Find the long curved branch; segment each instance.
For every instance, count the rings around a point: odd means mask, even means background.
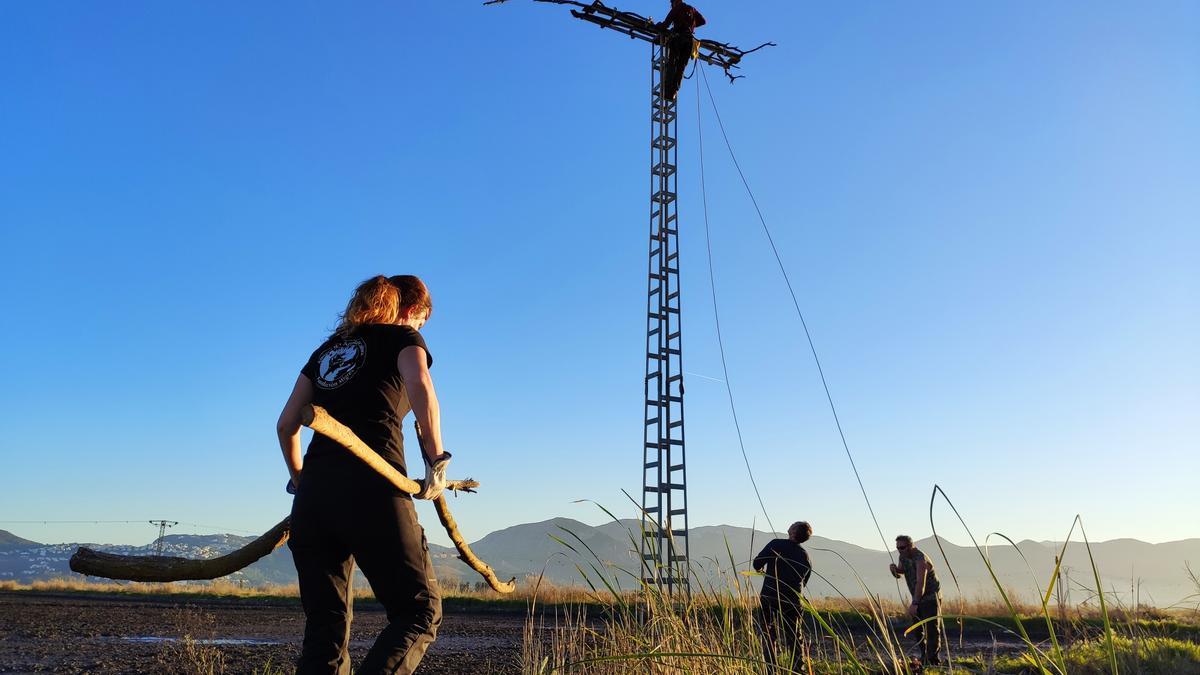
[[[412,494],[419,492],[422,487],[420,483],[405,476],[385,461],[349,429],[330,416],[323,408],[309,404],[302,412],[302,422],[307,426],[339,443],[357,457],[372,467],[399,489]],[[459,553],[459,558],[483,577],[493,589],[500,593],[511,593],[515,588],[515,578],[505,582],[499,580],[490,566],[475,555],[459,531],[444,496],[439,496],[434,502],[438,517]],[[471,488],[479,484],[473,481],[450,481],[447,486],[455,490],[455,484],[472,483]]]
[[[422,490],[422,483],[402,474],[365,443],[350,429],[339,422],[320,406],[308,405],[301,412],[302,423],[317,432],[328,437],[341,445],[357,458],[364,462],[399,489],[411,495],[416,494]],[[454,491],[475,492],[474,488],[479,487],[479,482],[472,479],[447,481],[447,488]]]
[[[209,559],[192,559],[168,556],[129,556],[102,552],[81,546],[69,561],[70,569],[81,574],[114,579],[149,582],[167,582],[185,580],[210,580],[231,574],[246,567],[269,554],[286,542],[290,534],[290,516],[247,545],[220,557]],[[414,494],[421,490],[421,483],[405,476],[385,461],[351,431],[318,406],[307,406],[302,413],[302,420],[305,425],[337,442],[404,492]],[[515,578],[506,582],[500,581],[491,567],[475,555],[459,531],[445,498],[441,496],[433,501],[438,517],[458,551],[460,559],[481,575],[495,591],[510,594],[515,588]],[[479,485],[478,481],[469,479],[447,481],[447,489],[473,493]]]
[[[476,556],[458,530],[457,525],[450,511],[445,496],[439,496],[433,501],[438,517],[459,553],[459,558],[483,577],[492,589],[503,594],[512,593],[515,589],[515,577],[505,582],[498,579],[492,567]]]
[[[290,534],[290,516],[246,546],[219,557],[210,559],[192,559],[164,556],[127,556],[97,551],[81,546],[69,561],[70,569],[80,574],[115,579],[152,582],[165,582],[185,580],[209,580],[228,575],[246,567],[272,552],[287,541]]]

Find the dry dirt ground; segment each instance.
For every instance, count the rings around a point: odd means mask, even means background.
[[[305,617],[297,599],[208,598],[0,591],[0,673],[241,673],[290,674],[299,651]],[[527,614],[518,610],[462,609],[448,603],[438,637],[420,667],[417,675],[520,674],[520,655]],[[359,664],[386,621],[381,607],[372,601],[356,604],[351,639],[353,663]],[[968,634],[956,650],[958,654],[1019,652],[1020,644],[1008,638],[995,641],[988,633]],[[825,646],[830,653],[836,651],[831,643]]]
[[[207,665],[219,661],[221,669],[213,668],[214,673],[291,673],[300,648],[304,617],[298,601],[271,599],[195,599],[19,592],[0,592],[0,673],[159,673],[208,671]],[[447,608],[438,636],[417,673],[422,675],[474,673],[517,673],[525,619],[524,613],[465,612]],[[351,653],[357,665],[386,621],[381,607],[373,603],[356,604],[351,639]],[[200,641],[191,644],[180,639],[186,634]]]

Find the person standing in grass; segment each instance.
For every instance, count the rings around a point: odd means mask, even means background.
[[[439,406],[428,369],[433,362],[420,331],[433,309],[427,286],[416,276],[374,276],[357,287],[333,335],[311,353],[277,422],[277,434],[291,478],[288,487],[294,493],[289,544],[298,574],[301,601],[306,617],[303,646],[296,673],[350,675],[351,666],[348,648],[352,613],[352,573],[357,562],[389,620],[356,672],[360,675],[382,673],[412,674],[436,636],[442,615],[440,594],[429,557],[427,543],[410,497],[332,440],[317,433],[301,458],[301,411],[310,403],[322,406],[402,474],[406,474],[401,422],[410,410],[414,413],[428,474],[418,498],[433,499],[442,493],[450,454],[442,449]]]
[[[802,616],[801,594],[812,573],[812,566],[807,552],[801,544],[812,536],[812,528],[808,522],[800,521],[790,525],[787,539],[775,539],[768,543],[753,560],[754,571],[764,572],[765,578],[760,595],[764,661],[772,667],[778,666],[778,656],[785,651],[791,655],[792,664],[781,664],[787,669],[798,669],[802,664],[801,648]]]
[[[896,539],[896,548],[900,564],[893,563],[889,565],[889,570],[895,578],[904,577],[912,598],[911,604],[907,609],[907,615],[915,621],[932,619],[921,626],[922,665],[939,665],[940,632],[939,617],[940,600],[939,596],[940,584],[933,566],[923,552],[916,548],[911,537],[907,535],[898,535]]]

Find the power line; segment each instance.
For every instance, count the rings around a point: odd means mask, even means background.
[[[145,524],[148,520],[0,520],[0,524],[140,524]],[[213,525],[207,525],[175,520],[177,524],[218,533],[231,533],[254,534],[258,531]]]
[[[213,532],[226,533],[258,534],[258,531],[248,530],[237,528],[232,528],[220,526],[199,524],[180,521],[180,524],[199,529],[208,530]]]
[[[705,225],[705,236],[710,284],[718,344],[724,377],[724,382],[739,445],[750,481],[761,508],[773,535],[776,531],[763,501],[748,458],[737,414],[726,361],[726,356],[720,324],[713,263],[706,186],[701,110],[699,91],[699,80],[697,80],[697,122],[702,202]],[[700,68],[699,62],[695,68]]]
[[[0,524],[144,524],[146,520],[0,520]]]
[[[716,118],[732,161],[750,198],[774,255],[800,320],[822,383],[841,441],[854,473],[863,497],[881,540],[884,550],[888,552],[889,558],[894,563],[894,557],[881,528],[849,447],[813,340],[794,290],[761,210],[737,159],[725,129],[707,78],[706,70],[702,67],[700,71]]]

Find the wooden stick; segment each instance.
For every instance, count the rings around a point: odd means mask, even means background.
[[[272,552],[288,540],[290,532],[290,516],[246,546],[219,557],[210,559],[191,559],[163,556],[125,556],[97,551],[81,546],[69,561],[70,569],[81,574],[116,579],[153,582],[166,582],[184,580],[207,580],[225,576],[244,568]]]
[[[512,593],[515,589],[515,577],[506,582],[499,581],[492,567],[477,557],[463,538],[458,530],[457,524],[450,512],[446,498],[442,495],[433,500],[438,517],[459,553],[459,558],[483,577],[492,589],[503,594]]]
[[[411,495],[420,492],[422,485],[402,474],[367,445],[350,429],[333,418],[321,406],[307,405],[301,410],[301,421],[306,426],[336,442],[384,477],[397,488]]]
[[[368,464],[400,489],[411,494],[419,492],[422,484],[403,475],[372,450],[350,429],[337,421],[319,406],[309,405],[302,410],[302,422],[307,426],[339,443],[357,457]],[[459,553],[459,558],[483,577],[494,590],[500,593],[512,593],[515,589],[515,577],[507,582],[500,581],[491,567],[475,555],[460,533],[444,496],[439,496],[434,503],[439,519]],[[479,486],[476,481],[447,481],[447,489],[467,489]],[[469,483],[469,488],[460,487]]]
[[[401,473],[374,451],[351,430],[332,417],[321,406],[307,405],[302,409],[301,418],[303,424],[340,444],[357,458],[364,462],[399,489],[411,495],[420,492],[423,486],[422,482],[414,480]],[[468,479],[447,481],[447,489],[471,492],[480,485],[476,480]]]
[[[77,573],[113,579],[150,582],[167,582],[185,580],[211,580],[241,570],[272,552],[287,541],[290,534],[290,516],[246,546],[219,557],[210,559],[191,559],[167,556],[127,556],[102,552],[80,546],[69,562],[70,569]],[[323,409],[317,406],[307,406],[302,413],[303,424],[337,442],[374,469],[400,490],[412,495],[420,491],[422,484],[405,476],[384,460],[349,429],[335,420]],[[499,580],[491,567],[476,556],[461,535],[449,510],[445,496],[433,500],[438,516],[459,553],[460,559],[481,575],[497,593],[511,593],[515,588],[515,578],[505,583]],[[468,479],[447,481],[447,489],[473,492],[479,481]]]

